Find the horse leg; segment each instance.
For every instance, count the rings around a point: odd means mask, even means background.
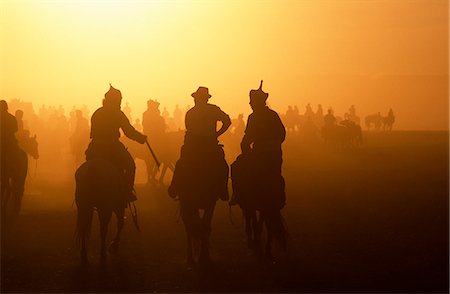
[[[273,234],[272,229],[269,225],[267,221],[265,221],[265,223],[267,234],[267,238],[265,248],[265,257],[269,259],[270,260],[274,259],[273,258],[271,250],[271,245],[273,238]]]
[[[180,202],[180,212],[182,220],[184,224],[187,238],[187,261],[188,265],[194,264],[198,251],[198,237],[199,233],[198,233],[200,225],[200,218],[198,213],[198,209],[195,208],[191,203],[183,201],[183,198]]]
[[[121,234],[124,224],[124,219],[125,209],[121,208],[115,210],[115,212],[117,219],[117,231],[113,241],[110,245],[109,248],[110,251],[117,251],[119,245]]]
[[[190,233],[186,231],[187,239],[187,263],[189,267],[193,266],[194,264],[193,250],[192,241],[193,243],[192,237]]]
[[[247,209],[246,210],[242,210],[244,211],[245,225],[246,239],[247,245],[249,249],[254,249],[254,238],[256,218],[256,210]]]
[[[92,222],[93,210],[91,207],[86,207],[78,205],[77,214],[77,227],[76,231],[77,238],[80,245],[80,255],[82,264],[87,264],[88,260],[87,255],[87,247],[86,243],[89,236]]]
[[[259,216],[255,210],[254,220],[253,222],[254,240],[254,250],[257,255],[260,255],[262,251],[261,245],[262,233],[262,232],[264,221],[263,213],[259,212]]]
[[[213,203],[213,204],[205,209],[204,214],[202,218],[203,232],[201,238],[201,249],[199,258],[199,262],[205,264],[205,263],[209,263],[211,261],[210,257],[209,248],[209,239],[211,232],[211,224],[214,211],[215,207],[215,203]]]
[[[163,181],[168,168],[167,164],[166,163],[162,163],[163,166],[161,172],[159,179],[159,183],[162,184],[163,184],[164,181]]]
[[[153,180],[154,180],[153,173],[153,165],[149,158],[148,160],[147,158],[143,160],[146,162],[147,176],[147,184],[152,184]]]
[[[20,150],[17,156],[17,160],[16,165],[13,172],[11,180],[11,185],[12,195],[14,200],[14,204],[13,209],[14,216],[18,216],[20,210],[23,197],[24,191],[25,182],[28,169],[28,155],[24,151]]]
[[[106,238],[108,230],[108,225],[112,215],[112,210],[108,209],[98,209],[98,213],[100,224],[101,247],[100,250],[100,258],[102,263],[106,262],[107,250],[106,242]]]

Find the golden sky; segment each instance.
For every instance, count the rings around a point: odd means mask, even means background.
[[[314,110],[320,102],[326,110],[331,105],[340,116],[354,103],[361,117],[380,111],[385,115],[391,106],[397,116],[397,127],[403,129],[448,129],[448,0],[297,0],[293,1],[219,0],[100,1],[0,0],[0,33],[1,50],[0,61],[0,98],[8,100],[15,98],[33,102],[36,110],[43,104],[61,104],[69,108],[86,104],[92,109],[99,106],[110,82],[123,93],[124,102],[129,102],[135,114],[142,113],[149,98],[156,99],[170,110],[177,104],[184,106],[193,103],[190,95],[199,86],[208,86],[213,97],[210,102],[218,105],[232,116],[242,112],[249,115],[248,91],[259,86],[259,80],[263,79],[265,91],[270,93],[269,102],[274,109],[284,112],[288,105],[297,105],[302,113],[307,103],[311,103]]]

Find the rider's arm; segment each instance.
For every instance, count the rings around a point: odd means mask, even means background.
[[[216,133],[216,137],[218,137],[224,133],[229,128],[231,124],[231,120],[229,116],[219,108],[218,111],[219,109],[218,121],[222,122],[222,126],[221,127]]]
[[[136,130],[130,123],[128,119],[125,114],[122,111],[120,114],[120,126],[124,133],[127,137],[138,142],[142,144],[146,142],[147,137]]]

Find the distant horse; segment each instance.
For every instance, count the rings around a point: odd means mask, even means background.
[[[106,239],[108,227],[113,211],[117,218],[117,230],[116,235],[110,247],[111,250],[117,249],[120,240],[120,236],[124,223],[124,214],[127,203],[127,200],[123,192],[123,176],[118,168],[106,160],[97,159],[85,162],[78,168],[75,174],[76,184],[75,200],[77,207],[77,217],[76,234],[80,247],[80,251],[82,263],[87,263],[87,247],[86,242],[90,236],[93,213],[95,209],[98,214],[100,224],[101,244],[100,256],[102,262],[106,261]]]
[[[362,144],[362,131],[360,126],[345,120],[341,122],[341,125],[327,125],[322,128],[322,136],[326,143],[332,146],[346,148],[352,147]]]
[[[7,158],[4,158],[1,163],[1,206],[2,220],[4,221],[7,216],[7,208],[10,200],[12,197],[13,205],[13,217],[15,217],[19,214],[23,197],[25,184],[28,168],[28,158],[26,153],[21,149],[17,147],[7,154]]]
[[[224,157],[224,152],[222,146],[209,146],[205,149],[188,147],[184,145],[181,151],[182,157],[177,161],[174,176],[168,190],[170,197],[180,199],[180,213],[185,227],[187,238],[187,261],[188,265],[192,265],[197,262],[202,265],[207,265],[210,261],[209,244],[209,240],[212,229],[211,224],[216,202],[219,198],[226,201],[228,200],[227,184],[229,169]]]
[[[178,131],[176,132],[169,132],[165,133],[163,138],[149,138],[149,141],[157,156],[161,164],[160,168],[158,169],[153,158],[152,158],[147,146],[139,144],[128,139],[126,139],[125,144],[129,150],[131,155],[136,159],[137,158],[142,160],[146,163],[147,173],[147,179],[148,183],[158,183],[162,184],[168,169],[174,172],[175,167],[175,163],[179,154],[179,149],[183,141],[184,131]],[[159,170],[161,171],[158,180],[157,176]]]
[[[376,130],[380,130],[380,129],[382,125],[382,117],[380,113],[377,114],[369,115],[365,117],[365,124],[366,128],[370,130],[372,127],[372,125],[375,129]]]
[[[232,165],[231,169],[233,192],[233,197],[242,210],[245,222],[245,227],[247,246],[258,255],[263,255],[262,244],[262,238],[263,228],[266,227],[267,236],[264,251],[264,255],[269,258],[272,258],[272,243],[276,239],[282,249],[286,249],[286,242],[287,234],[281,212],[282,207],[285,205],[285,183],[283,178],[280,174],[264,175],[263,168],[258,169],[251,157],[244,155],[240,155]],[[257,159],[256,164],[262,163]]]
[[[280,117],[287,131],[294,131],[300,127],[301,123],[304,119],[304,116],[296,114],[281,114]]]
[[[389,115],[385,117],[382,117],[383,130],[386,131],[392,131],[392,127],[395,121],[395,117],[393,115]]]

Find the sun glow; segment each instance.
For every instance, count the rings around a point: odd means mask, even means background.
[[[421,127],[447,128],[446,116],[448,87],[448,7],[445,1],[329,1],[325,0],[285,1],[209,1],[203,0],[115,1],[21,1],[5,0],[0,2],[1,45],[0,94],[6,100],[16,98],[35,102],[35,110],[42,104],[64,105],[68,108],[85,104],[92,109],[99,106],[109,83],[122,90],[124,101],[129,102],[135,113],[142,113],[149,98],[157,99],[170,110],[177,104],[184,106],[193,103],[190,94],[199,86],[208,86],[213,96],[211,102],[219,105],[234,117],[239,113],[249,114],[248,91],[264,80],[265,90],[270,93],[269,102],[276,110],[285,111],[288,105],[297,104],[302,112],[307,102],[315,106],[320,103],[326,108],[332,106],[341,115],[354,103],[362,115],[394,108],[400,117],[399,127],[412,127],[417,113],[427,109],[432,113],[429,124]],[[419,80],[410,77],[399,87],[398,77],[432,76],[438,79]],[[436,102],[431,110],[427,103],[430,99]]]

